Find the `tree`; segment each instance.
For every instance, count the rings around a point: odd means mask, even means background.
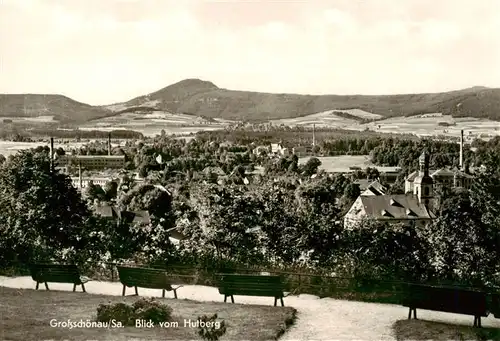
[[[106,197],[108,201],[116,199],[118,192],[118,183],[115,181],[108,181],[105,185],[104,192],[105,190]]]
[[[100,185],[98,185],[94,184],[92,180],[91,180],[85,190],[85,196],[90,202],[99,201],[104,201],[106,198],[106,193]]]
[[[441,204],[438,218],[423,231],[432,246],[431,260],[437,277],[448,281],[479,282],[491,281],[492,272],[490,266],[494,263],[489,260],[497,254],[499,237],[498,226],[493,229],[483,220],[483,212],[474,207],[474,203],[468,191],[456,191],[448,194]],[[494,267],[498,270],[498,264]]]
[[[304,175],[309,176],[310,176],[317,173],[318,169],[321,165],[321,161],[317,158],[315,157],[313,157],[309,159],[304,166]]]
[[[298,201],[298,218],[302,240],[297,246],[301,250],[303,255],[307,254],[310,261],[315,265],[322,264],[321,267],[325,267],[330,264],[335,257],[337,249],[337,243],[341,229],[340,223],[341,219],[341,213],[336,204],[337,198],[339,195],[335,190],[332,179],[327,178],[322,178],[311,183],[302,185],[297,189],[296,194]]]
[[[425,280],[429,277],[430,262],[428,257],[429,246],[425,237],[419,234],[414,224],[392,223],[381,222],[370,219],[366,219],[361,222],[354,229],[344,230],[341,237],[342,250],[338,258],[339,271],[345,275],[357,278],[372,278],[386,280],[401,280],[416,281]]]
[[[259,200],[236,185],[230,185],[222,187],[214,185],[209,185],[198,188],[192,197],[195,201],[195,208],[198,212],[199,216],[201,230],[200,245],[205,245],[205,250],[211,248],[219,261],[229,260],[236,261],[243,263],[251,263],[256,262],[261,258],[257,235],[248,232],[248,229],[258,226],[260,205]]]
[[[61,250],[73,250],[72,255],[89,255],[83,251],[93,249],[89,242],[89,233],[92,226],[87,223],[91,213],[77,191],[72,185],[69,177],[56,171],[51,174],[49,156],[47,152],[38,153],[29,150],[19,152],[0,166],[0,234],[0,249],[10,251],[1,255],[2,263],[17,262],[27,263],[35,261],[47,261],[58,254],[62,257]],[[100,256],[100,252],[94,252],[96,257]]]

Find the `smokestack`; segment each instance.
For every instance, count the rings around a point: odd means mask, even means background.
[[[463,150],[464,136],[464,132],[465,131],[461,130],[460,135],[460,157],[459,162],[460,170],[462,171],[464,170],[463,157]]]
[[[54,156],[54,139],[52,136],[50,139],[50,171],[53,172],[54,168],[54,162],[53,164]]]
[[[109,132],[108,137],[108,154],[110,157],[111,153],[111,135]]]

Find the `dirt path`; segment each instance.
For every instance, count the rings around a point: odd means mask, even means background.
[[[281,339],[285,341],[302,340],[395,340],[391,327],[395,321],[405,319],[407,315],[407,309],[402,306],[357,302],[337,300],[328,298],[323,299],[310,295],[302,295],[285,298],[285,305],[295,307],[298,311],[298,321]],[[216,288],[203,286],[194,286],[190,285],[178,289],[179,299],[190,299],[200,301],[223,301],[223,297],[218,292]],[[472,325],[473,320],[471,316],[425,311],[419,311],[420,319],[467,325]],[[94,281],[86,284],[87,292],[91,294],[102,294],[120,296],[122,291],[121,283],[101,282]],[[34,289],[36,285],[30,277],[0,277],[0,286],[13,288]],[[244,304],[254,304],[273,305],[274,298],[236,296],[234,302]],[[500,328],[500,320],[496,319],[491,316],[482,320],[483,327],[495,327]],[[161,290],[139,289],[139,295],[144,296],[150,296],[161,297]],[[50,289],[56,290],[71,291],[73,285],[49,283]],[[167,297],[173,297],[173,293],[167,293]],[[128,294],[132,294],[133,290],[129,289]]]

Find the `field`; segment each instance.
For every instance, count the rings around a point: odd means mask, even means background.
[[[97,130],[107,131],[121,129],[126,129],[140,132],[146,136],[154,136],[161,133],[161,130],[165,130],[169,134],[184,134],[195,133],[202,130],[214,130],[221,129],[232,122],[221,119],[207,119],[193,115],[179,114],[174,114],[162,111],[155,111],[150,113],[125,113],[110,117],[94,120],[78,127],[82,130]]]
[[[393,171],[398,167],[380,167],[375,165],[369,161],[369,155],[343,155],[341,156],[317,157],[321,162],[320,170],[322,169],[328,172],[350,172],[349,167],[358,167],[362,169],[369,167],[376,167],[380,171]],[[310,157],[299,158],[299,164],[303,164],[307,162]]]
[[[50,326],[51,319],[61,322],[72,321],[93,321],[96,316],[96,310],[99,304],[124,302],[131,303],[137,300],[136,296],[125,297],[54,291],[38,291],[27,289],[13,289],[0,287],[0,296],[2,303],[0,307],[0,334],[2,339],[15,341],[60,339],[83,340],[187,340],[200,339],[196,334],[197,328],[184,326],[184,320],[197,320],[198,316],[218,314],[219,318],[226,321],[227,331],[222,340],[249,340],[262,341],[276,339],[294,319],[295,309],[288,307],[255,306],[209,302],[198,302],[189,300],[159,299],[170,306],[173,310],[173,322],[178,322],[178,326],[173,326],[169,328],[138,328],[132,327],[104,329],[100,328],[77,328],[73,329]]]
[[[495,136],[500,135],[500,122],[483,119],[468,117],[455,118],[449,115],[443,115],[439,113],[421,115],[406,117],[397,117],[379,120],[368,123],[362,123],[352,119],[336,116],[332,110],[296,118],[277,120],[271,121],[275,125],[283,124],[291,126],[311,126],[314,124],[318,127],[327,127],[361,131],[368,130],[384,133],[388,133],[415,134],[419,136],[441,136],[458,137],[460,134],[460,130],[464,130],[467,137],[471,138],[476,137],[487,139]],[[341,110],[351,115],[369,119],[376,119],[373,114],[360,110]]]
[[[29,117],[0,117],[0,122],[4,121],[5,120],[9,120],[15,123],[32,123],[30,122],[37,123],[49,123],[56,122],[55,118],[52,114],[51,116],[47,116]]]
[[[23,149],[35,148],[39,146],[49,146],[49,141],[43,142],[24,142],[2,141],[0,139],[0,154],[7,156],[14,154]],[[89,142],[72,142],[64,144],[58,143],[54,143],[54,149],[61,147],[66,150],[73,148],[79,148]]]

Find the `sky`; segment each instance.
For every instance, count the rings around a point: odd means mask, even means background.
[[[500,0],[316,0],[294,1],[98,0],[0,0],[0,93],[46,93],[63,94],[76,100],[95,105],[116,103],[150,93],[187,78],[205,79],[225,89],[281,93],[322,94],[386,94],[448,91],[475,86],[500,87]]]

